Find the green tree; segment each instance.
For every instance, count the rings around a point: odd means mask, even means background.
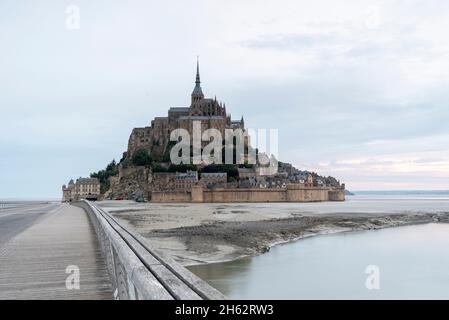
[[[132,157],[132,163],[137,166],[147,166],[151,165],[152,161],[152,159],[149,153],[146,149],[141,148],[136,151]]]
[[[164,167],[159,164],[153,164],[152,167],[152,171],[155,172],[167,172],[168,170],[168,169]]]
[[[244,164],[239,165],[239,168],[245,168],[250,169],[254,168],[254,164],[249,164],[247,160],[246,161],[245,159]]]
[[[162,157],[162,162],[170,163],[171,161],[170,157],[171,149],[175,146],[177,142],[175,141],[170,141],[167,146],[163,156]]]
[[[174,164],[170,164],[169,168],[168,169],[169,172],[185,172],[189,170],[192,171],[197,171],[197,166],[193,164],[177,164],[179,165]]]
[[[124,162],[127,156],[127,152],[123,152],[122,157],[119,163],[120,163]]]
[[[118,174],[118,167],[114,159],[107,166],[105,170],[101,170],[97,172],[93,173],[91,173],[89,177],[96,178],[100,181],[100,190],[103,195],[110,187],[109,177],[114,176]]]

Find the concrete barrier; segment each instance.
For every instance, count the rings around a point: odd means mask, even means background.
[[[115,299],[129,300],[203,300],[224,300],[225,296],[169,257],[163,253],[152,248],[142,236],[127,229],[120,225],[112,215],[90,202],[84,200],[73,204],[82,208],[87,212],[92,222],[98,238],[102,252],[106,260],[109,274],[114,290]]]

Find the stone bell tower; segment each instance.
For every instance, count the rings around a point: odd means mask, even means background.
[[[197,68],[195,85],[194,89],[191,95],[191,107],[194,107],[194,105],[198,105],[198,102],[204,99],[204,95],[202,91],[200,78],[199,67],[199,62],[197,59]]]

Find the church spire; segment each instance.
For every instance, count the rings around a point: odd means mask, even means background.
[[[192,104],[197,101],[204,99],[204,95],[202,91],[200,78],[199,65],[199,60],[197,57],[197,68],[195,86],[191,96],[192,98]]]
[[[199,59],[197,56],[197,66],[196,81],[196,85],[200,85],[201,81],[200,80],[199,63]]]

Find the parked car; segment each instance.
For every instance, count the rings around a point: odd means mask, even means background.
[[[136,198],[135,201],[139,203],[143,203],[148,201],[142,196],[140,196]]]

